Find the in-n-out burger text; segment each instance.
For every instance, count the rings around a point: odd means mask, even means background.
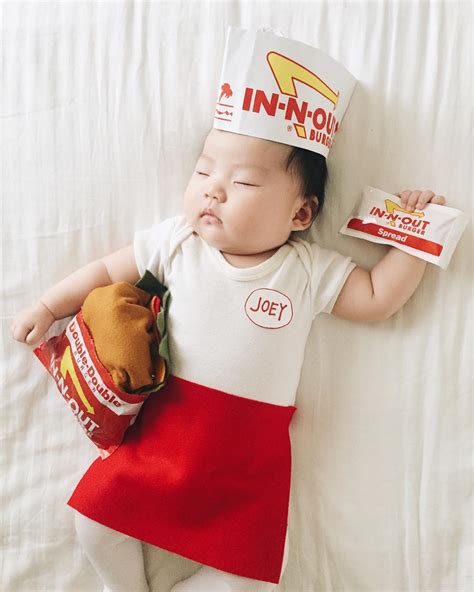
[[[413,233],[424,235],[427,228],[431,222],[420,217],[390,213],[378,207],[375,206],[370,209],[370,215],[375,216],[382,219],[386,219],[390,224],[402,230],[406,230]]]
[[[55,381],[62,396],[70,407],[72,411],[79,421],[80,424],[88,434],[92,434],[93,432],[99,425],[93,421],[91,417],[82,409],[80,409],[79,405],[75,399],[71,398],[69,391],[69,387],[66,383],[65,378],[61,373],[56,361],[55,353],[52,353],[50,360],[51,373]]]
[[[299,101],[294,97],[283,96],[277,93],[272,93],[269,98],[264,90],[247,87],[245,91],[242,107],[243,111],[251,111],[255,113],[260,113],[262,108],[269,117],[277,117],[277,110],[284,111],[284,119],[293,122],[295,121],[294,126],[298,136],[324,145],[330,148],[333,142],[333,137],[339,128],[339,123],[333,113],[320,107],[310,111],[308,101]],[[304,125],[309,119],[313,126],[308,135]]]

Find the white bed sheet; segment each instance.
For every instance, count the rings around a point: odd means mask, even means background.
[[[181,196],[213,114],[227,24],[248,27],[272,26],[299,40],[316,45],[344,64],[360,80],[329,159],[330,179],[325,210],[313,231],[321,245],[350,254],[359,265],[372,268],[387,248],[337,233],[367,184],[392,192],[427,187],[446,196],[448,204],[471,214],[472,192],[472,4],[468,2],[228,2],[111,3],[107,2],[2,3],[1,140],[2,238],[1,496],[2,590],[8,592],[101,591],[101,583],[75,540],[72,511],[65,502],[95,453],[66,409],[53,384],[28,347],[10,339],[10,322],[16,313],[73,270],[130,242],[135,231],[181,211]],[[468,225],[447,272],[429,264],[420,286],[404,308],[386,322],[355,324],[322,314],[316,319],[308,345],[291,433],[293,441],[293,485],[290,508],[290,560],[279,589],[287,592],[338,591],[403,591],[458,592],[472,590],[472,275],[472,224]],[[193,573],[198,564],[146,544],[146,565],[154,591],[166,592],[177,581]],[[68,320],[55,324],[47,336],[59,333]]]

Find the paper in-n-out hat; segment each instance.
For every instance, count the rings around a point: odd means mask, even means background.
[[[317,48],[270,32],[245,30],[229,26],[228,30],[213,128],[266,139],[307,149],[321,154],[326,157],[350,100],[356,80],[341,64]]]

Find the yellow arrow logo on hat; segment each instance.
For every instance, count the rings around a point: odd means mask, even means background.
[[[283,55],[276,52],[268,52],[267,59],[275,79],[282,93],[290,96],[297,97],[295,82],[296,80],[308,86],[329,100],[336,108],[339,98],[339,93],[334,91],[320,78],[312,72],[300,64]]]

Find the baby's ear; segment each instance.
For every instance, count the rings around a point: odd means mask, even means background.
[[[295,213],[294,222],[295,226],[294,230],[305,230],[311,225],[315,218],[317,213],[318,205],[318,201],[315,195],[310,197],[306,197],[305,200],[298,211]]]
[[[312,195],[314,196],[309,196],[305,197],[305,204],[308,209],[309,207],[310,213],[310,217],[311,223],[313,222],[317,215],[319,210],[319,201],[316,195]]]
[[[319,211],[319,201],[316,195],[315,195],[308,198],[306,198],[309,202],[311,209],[312,214],[311,219],[311,223],[314,221]]]

